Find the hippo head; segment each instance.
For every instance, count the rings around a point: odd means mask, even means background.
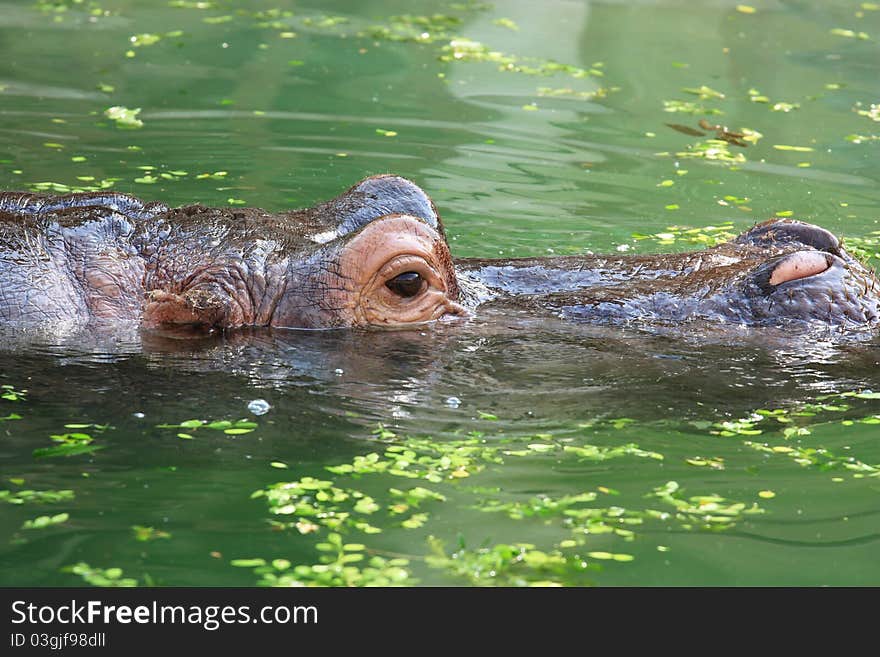
[[[409,325],[496,308],[525,308],[536,314],[609,324],[674,325],[697,321],[754,326],[815,325],[872,330],[880,320],[880,286],[872,271],[848,254],[836,237],[822,228],[787,219],[763,222],[730,242],[690,253],[624,256],[576,256],[503,260],[452,259],[438,214],[429,197],[414,183],[394,175],[371,176],[331,201],[306,209],[274,214],[253,208],[212,208],[196,205],[170,209],[159,203],[146,204],[126,194],[103,192],[56,196],[0,192],[0,275],[4,280],[4,294],[0,295],[0,324],[37,325],[52,322],[137,321],[147,328],[193,327],[215,329],[255,326],[318,328]]]
[[[822,228],[789,219],[763,222],[732,241],[701,251],[641,256],[578,256],[493,260],[452,260],[439,216],[430,198],[415,184],[396,175],[368,177],[333,200],[307,209],[272,215],[255,209],[179,208],[160,215],[167,255],[161,269],[183,256],[187,261],[171,279],[186,281],[186,291],[169,290],[168,280],[147,283],[152,292],[144,313],[146,325],[193,324],[221,327],[257,325],[297,328],[400,326],[465,315],[479,307],[525,307],[532,313],[606,324],[675,325],[697,321],[754,326],[805,323],[862,328],[874,326],[880,317],[879,287],[873,274],[845,251],[836,237]]]
[[[143,315],[146,326],[193,325],[220,327],[259,325],[292,328],[324,328],[366,326],[390,327],[414,324],[468,313],[457,301],[459,292],[452,260],[438,213],[427,195],[412,182],[396,176],[386,175],[369,177],[331,201],[307,209],[272,215],[255,209],[223,210],[193,206],[171,210],[157,218],[166,228],[162,241],[168,245],[166,259],[187,258],[185,291],[169,290],[167,283],[158,279],[147,283],[153,289]],[[158,266],[167,273],[170,264],[166,260]],[[201,255],[190,256],[192,249],[204,251]]]

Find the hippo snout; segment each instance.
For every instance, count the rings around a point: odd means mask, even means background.
[[[870,271],[838,247],[836,253],[817,250],[797,250],[769,260],[754,271],[744,291],[757,324],[779,324],[794,320],[820,322],[832,325],[852,327],[870,327],[877,322],[880,315],[876,291],[876,279]]]

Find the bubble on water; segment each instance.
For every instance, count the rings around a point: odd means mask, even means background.
[[[445,403],[446,405],[452,408],[458,408],[461,404],[461,400],[454,396],[446,398]]]
[[[255,399],[248,403],[247,407],[250,412],[255,415],[262,415],[266,413],[270,410],[271,406],[266,400],[262,399]]]
[[[344,370],[339,368],[338,368],[334,370],[334,374],[338,376],[341,376],[343,373],[344,375]]]

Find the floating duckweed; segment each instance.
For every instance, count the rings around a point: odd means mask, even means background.
[[[62,434],[55,434],[50,436],[51,440],[57,443],[55,446],[35,449],[32,454],[34,458],[41,458],[61,456],[72,456],[82,454],[91,453],[103,448],[103,446],[90,444],[95,440],[90,434],[79,432],[70,432]],[[84,425],[86,426],[93,427],[96,431],[101,432],[109,428],[109,425]]]
[[[238,565],[253,568],[261,585],[296,585],[359,586],[400,581],[414,584],[407,561],[367,555],[377,551],[345,536],[355,530],[366,536],[383,531],[366,521],[376,522],[389,532],[416,531],[429,527],[434,516],[432,506],[453,499],[460,505],[462,493],[475,496],[469,507],[481,512],[500,513],[526,526],[553,525],[557,531],[569,531],[568,537],[551,539],[554,550],[516,542],[468,548],[462,541],[450,554],[439,539],[431,537],[426,564],[473,585],[557,585],[584,584],[590,568],[598,568],[595,562],[628,562],[634,557],[609,544],[597,544],[595,539],[635,541],[637,531],[651,523],[673,524],[685,530],[724,531],[751,515],[766,512],[759,505],[714,494],[688,495],[674,480],[653,488],[646,497],[662,505],[644,508],[597,505],[599,493],[618,494],[604,487],[567,495],[523,495],[493,486],[465,486],[458,479],[463,475],[470,477],[511,457],[531,459],[579,459],[593,462],[624,455],[660,459],[664,456],[631,444],[602,446],[578,444],[576,438],[545,433],[511,438],[500,435],[487,438],[476,432],[467,438],[446,441],[402,437],[380,424],[373,432],[374,440],[385,444],[384,449],[355,457],[351,462],[325,468],[337,479],[305,477],[295,481],[277,483],[255,492],[252,497],[266,499],[272,517],[271,528],[320,536],[314,547],[319,554],[318,563],[293,565],[287,558],[243,560]],[[803,466],[848,470],[853,477],[880,477],[880,468],[854,458],[841,458],[820,447],[801,447],[795,442],[811,433],[799,418],[849,410],[853,405],[880,400],[880,393],[864,390],[824,395],[813,403],[784,408],[760,408],[738,420],[689,422],[702,431],[731,438],[767,435],[767,444],[741,440],[744,447],[772,456],[783,456]],[[371,488],[355,489],[341,478],[362,479],[371,473],[431,481],[434,485],[376,489],[379,478],[370,479]],[[609,439],[617,438],[616,430],[631,430],[636,421],[631,418],[610,418],[588,422],[580,427],[594,432],[605,430]],[[689,466],[723,470],[725,458],[696,456],[685,460]],[[775,492],[761,489],[748,496],[772,500]],[[867,424],[880,422],[880,413],[860,419]],[[683,230],[670,229],[665,237],[683,238]],[[177,426],[203,427],[203,420],[192,420]],[[728,194],[725,201],[734,204],[748,200]],[[791,444],[773,444],[773,436]],[[669,548],[656,546],[661,553]]]
[[[724,421],[712,424],[715,429],[709,433],[728,437],[736,435],[759,435],[764,431],[755,427],[755,419],[749,418],[747,419]]]
[[[728,142],[720,139],[708,139],[688,146],[689,150],[678,152],[675,155],[680,158],[696,158],[717,161],[728,164],[737,164],[746,163],[746,156],[739,151],[735,154],[731,153]]]
[[[20,390],[9,384],[0,385],[0,399],[4,399],[10,401],[24,401],[26,398],[27,390],[23,389]]]
[[[584,503],[596,501],[597,494],[593,492],[585,492],[580,494],[562,496],[558,498],[552,498],[548,496],[536,496],[524,502],[505,502],[495,499],[490,499],[480,503],[474,508],[486,512],[502,512],[512,519],[517,520],[534,516],[541,517],[558,516],[568,512],[572,508]]]
[[[441,540],[430,536],[429,543],[432,553],[424,559],[430,567],[445,570],[448,574],[462,579],[475,586],[535,586],[560,585],[560,580],[570,584],[592,584],[585,576],[596,568],[589,566],[579,555],[566,555],[557,550],[547,551],[538,550],[534,545],[525,543],[502,544],[470,550],[463,546],[448,555]]]
[[[261,558],[257,558],[253,559],[234,559],[230,561],[230,565],[234,567],[252,568],[262,566],[266,564],[265,560]]]
[[[70,501],[74,499],[75,495],[73,490],[65,489],[60,490],[20,490],[15,492],[8,490],[0,490],[0,501],[4,501],[8,503],[17,505],[31,503],[45,504],[46,503],[56,503]]]
[[[449,40],[453,36],[452,31],[460,26],[463,20],[454,16],[441,14],[436,14],[429,16],[417,16],[409,15],[391,16],[386,25],[375,25],[360,33],[361,36],[367,36],[374,39],[392,41],[405,41],[421,43],[429,43]]]
[[[700,103],[690,101],[668,100],[663,100],[663,107],[665,112],[676,113],[683,113],[697,115],[697,114],[712,115],[720,115],[724,112],[716,108],[709,108]]]
[[[81,577],[87,583],[93,586],[102,587],[135,587],[139,584],[136,579],[123,577],[123,571],[119,568],[110,568],[104,569],[92,567],[87,563],[83,562],[61,568],[62,572],[72,573]]]
[[[303,24],[320,28],[330,28],[350,22],[348,18],[344,16],[330,16],[326,15],[318,18],[307,17],[303,19]]]
[[[584,445],[580,446],[570,445],[563,446],[563,451],[569,453],[573,454],[584,460],[598,461],[602,461],[623,456],[635,456],[643,458],[650,458],[656,460],[664,460],[663,455],[657,452],[642,449],[632,442],[627,444],[614,447],[600,447],[592,445]]]
[[[419,514],[414,514],[400,523],[402,527],[409,529],[414,529],[422,527],[427,521],[430,516],[426,513],[417,513]]]
[[[141,108],[130,109],[123,106],[112,106],[104,110],[104,115],[108,118],[116,122],[116,125],[121,128],[139,128],[143,126],[143,121],[136,117],[141,112]]]
[[[763,509],[754,504],[748,506],[743,502],[734,502],[717,495],[711,495],[684,497],[678,483],[674,481],[669,481],[664,485],[656,488],[648,497],[654,497],[675,508],[677,517],[685,523],[685,527],[694,524],[706,529],[726,529],[732,527],[743,515],[764,513]]]
[[[850,134],[845,137],[846,140],[851,142],[855,144],[859,144],[867,142],[873,142],[880,141],[880,135],[868,135]]]
[[[771,446],[766,443],[756,443],[748,441],[744,445],[761,452],[786,455],[799,465],[804,467],[815,466],[823,470],[838,468],[845,469],[871,477],[880,477],[880,465],[872,465],[851,457],[839,457],[823,447],[814,448],[810,447],[795,447],[784,445]]]
[[[339,534],[331,532],[326,542],[317,544],[317,549],[323,553],[318,564],[294,566],[291,572],[291,562],[286,559],[273,559],[270,565],[262,559],[237,559],[232,564],[241,567],[253,567],[255,574],[260,576],[259,585],[279,587],[302,586],[410,586],[419,582],[412,578],[408,569],[409,560],[404,558],[389,559],[379,556],[367,557],[363,554],[364,546],[360,544],[345,544]],[[365,566],[353,565],[359,562],[365,562]]]
[[[697,96],[700,100],[719,99],[723,99],[727,96],[723,93],[704,85],[697,88],[682,88],[682,91],[689,94]]]
[[[603,72],[599,66],[588,69],[553,61],[530,58],[522,58],[492,50],[482,43],[465,38],[457,38],[452,40],[441,49],[440,60],[446,62],[460,61],[465,62],[489,62],[498,64],[500,71],[516,72],[533,75],[542,75],[565,74],[575,78],[582,78],[590,76],[602,76]]]
[[[502,27],[509,29],[513,31],[519,31],[519,26],[512,20],[508,18],[500,18],[493,20],[493,24]]]
[[[27,520],[22,524],[22,529],[43,529],[55,525],[61,524],[67,521],[70,517],[68,513],[62,513],[51,516],[40,516],[31,520]]]
[[[607,97],[610,93],[621,90],[619,87],[602,87],[589,91],[577,91],[568,87],[557,88],[545,87],[537,87],[537,93],[539,97],[564,98],[570,98],[587,101]]]
[[[761,103],[769,103],[769,97],[762,94],[756,89],[750,88],[747,92],[751,101]]]
[[[421,478],[436,483],[448,478],[459,478],[464,474],[470,474],[481,471],[485,462],[500,462],[498,448],[484,445],[482,440],[475,438],[444,443],[436,443],[427,439],[408,439],[401,445],[392,445],[381,455],[375,452],[362,456],[356,456],[351,463],[326,467],[327,470],[335,474],[364,474],[376,472],[383,472],[396,476],[407,478]]]
[[[757,11],[754,7],[747,5],[743,5],[741,4],[736,6],[736,11],[745,14],[753,14]]]
[[[858,115],[867,117],[874,121],[880,122],[880,103],[876,104],[871,104],[868,110],[858,108],[862,105],[857,103],[855,110]]]
[[[850,29],[840,28],[834,28],[829,31],[832,35],[844,37],[849,38],[856,38],[862,40],[866,40],[870,39],[869,35],[865,32],[861,31],[855,31]]]
[[[789,145],[773,144],[773,148],[779,150],[783,151],[804,152],[811,152],[815,150],[811,147]]]
[[[378,128],[375,130],[377,134],[387,137],[394,137],[398,135],[396,131],[381,129],[382,128]]]
[[[611,560],[623,562],[634,561],[634,556],[627,554],[606,552],[604,551],[595,551],[586,553],[588,557],[601,560]]]
[[[265,497],[272,513],[278,516],[295,516],[291,521],[275,521],[274,526],[283,528],[297,527],[298,523],[307,522],[334,530],[345,528],[357,529],[366,533],[377,533],[382,531],[352,514],[370,515],[382,509],[374,499],[355,489],[344,489],[334,485],[332,481],[318,480],[311,477],[304,477],[297,481],[277,483],[253,493],[252,498]]]
[[[724,459],[720,457],[711,458],[705,457],[696,457],[685,459],[685,462],[691,465],[699,467],[708,467],[712,469],[720,470],[724,470]]]
[[[193,439],[192,433],[203,428],[217,431],[221,431],[225,434],[235,436],[250,433],[260,426],[257,423],[247,419],[242,419],[235,421],[223,420],[215,421],[211,421],[196,419],[192,419],[176,424],[167,424],[157,425],[157,428],[166,429],[184,429],[186,432],[178,432],[177,436],[184,439]]]
[[[692,227],[675,225],[667,227],[665,231],[653,234],[634,233],[630,235],[637,240],[654,240],[659,244],[665,246],[680,242],[708,247],[729,241],[736,236],[732,222],[728,221],[721,224],[702,227]]]
[[[168,7],[199,9],[209,9],[215,7],[214,3],[204,0],[169,0]]]
[[[171,534],[165,531],[145,526],[135,525],[131,527],[135,540],[142,542],[146,542],[161,539],[167,539],[171,538]]]
[[[407,490],[402,490],[394,488],[389,489],[390,495],[397,500],[388,507],[389,512],[393,515],[397,515],[402,514],[412,509],[419,508],[422,502],[429,500],[437,501],[441,502],[446,501],[446,497],[441,494],[422,487],[415,487]]]
[[[148,33],[132,35],[129,40],[134,47],[141,47],[153,45],[162,39],[161,35]]]
[[[119,179],[102,179],[95,184],[85,185],[69,185],[61,183],[49,181],[30,183],[27,186],[35,191],[39,191],[44,192],[49,191],[63,193],[90,191],[98,191],[111,188]]]

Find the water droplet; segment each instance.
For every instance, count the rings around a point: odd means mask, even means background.
[[[339,368],[338,368],[334,370],[334,374],[338,376],[341,376],[343,373],[344,375],[344,370]]]
[[[135,412],[134,414],[133,412],[133,417],[138,418],[144,418],[145,416],[146,415],[142,412]]]
[[[263,399],[255,399],[248,403],[247,407],[250,412],[255,415],[262,415],[268,412],[271,407],[269,403]]]
[[[455,396],[451,396],[445,400],[445,404],[451,408],[458,408],[461,404],[461,400]]]

